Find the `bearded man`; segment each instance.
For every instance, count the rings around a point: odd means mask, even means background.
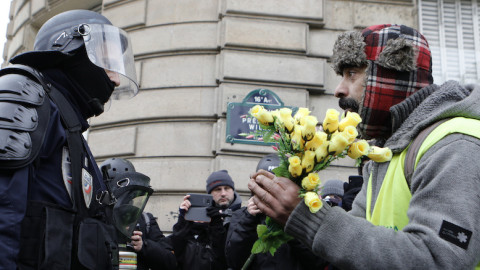
[[[206,189],[207,193],[212,195],[213,202],[211,206],[206,209],[207,215],[211,218],[211,222],[199,222],[186,220],[185,216],[191,207],[190,195],[185,196],[180,206],[178,222],[174,225],[173,234],[169,236],[173,246],[178,265],[178,269],[227,269],[227,265],[225,255],[225,243],[231,215],[233,211],[240,209],[241,205],[241,198],[235,191],[235,185],[227,170],[220,170],[212,173],[206,180]]]
[[[394,154],[392,160],[384,163],[368,162],[363,169],[364,185],[355,200],[351,211],[347,213],[341,207],[332,207],[324,202],[320,210],[313,214],[298,196],[298,186],[288,179],[277,177],[263,170],[252,175],[248,185],[254,194],[254,201],[260,210],[285,226],[285,231],[311,248],[314,253],[341,269],[472,269],[480,262],[480,212],[478,208],[480,201],[480,166],[476,163],[480,158],[480,85],[463,85],[454,81],[449,81],[440,86],[433,84],[431,68],[431,54],[426,40],[417,30],[401,25],[375,25],[360,31],[350,31],[339,36],[334,46],[332,61],[334,70],[343,78],[335,91],[335,96],[340,98],[340,107],[348,111],[358,112],[363,120],[358,128],[362,138],[375,140],[377,145],[390,148]]]

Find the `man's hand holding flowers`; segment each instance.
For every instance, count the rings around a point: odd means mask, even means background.
[[[270,112],[258,104],[251,109],[250,113],[259,121],[264,142],[272,141],[277,144],[273,147],[278,153],[281,161],[279,167],[273,170],[274,174],[261,170],[251,175],[248,186],[254,195],[252,199],[258,209],[281,225],[285,225],[291,213],[302,199],[312,213],[318,212],[324,205],[318,194],[320,187],[319,171],[328,167],[332,161],[348,156],[356,160],[366,155],[375,162],[385,162],[390,160],[392,156],[390,149],[386,148],[370,147],[365,140],[357,140],[358,133],[356,127],[362,121],[358,113],[348,112],[339,120],[339,112],[333,109],[327,110],[325,118],[321,125],[323,129],[317,130],[317,118],[310,115],[310,111],[306,108],[299,108],[293,117],[291,109],[284,108]],[[272,255],[281,244],[292,238],[285,234],[281,227],[267,218],[267,225],[258,225],[257,230],[259,238],[252,248],[252,254],[269,251]]]
[[[248,185],[248,188],[254,193],[253,201],[260,211],[273,219],[281,225],[285,225],[286,222],[291,213],[302,199],[298,195],[300,187],[289,179],[282,177],[278,177],[273,174],[263,170],[261,170],[251,175]]]

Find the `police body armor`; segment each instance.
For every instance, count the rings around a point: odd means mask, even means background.
[[[58,108],[61,115],[62,122],[66,128],[68,146],[71,160],[72,183],[70,193],[73,204],[72,209],[66,209],[57,205],[40,202],[29,201],[21,230],[20,253],[18,259],[18,269],[118,269],[118,248],[115,229],[111,222],[110,207],[100,204],[94,197],[90,206],[86,208],[82,188],[82,158],[88,156],[81,133],[81,125],[73,109],[61,93],[51,85],[44,82],[41,74],[28,66],[18,65],[13,65],[0,70],[0,169],[6,170],[22,168],[35,163],[44,139],[50,116],[50,100],[54,102]]]

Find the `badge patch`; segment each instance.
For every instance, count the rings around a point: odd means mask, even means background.
[[[466,250],[467,248],[472,235],[472,232],[463,228],[459,226],[444,220],[440,229],[439,236],[443,239],[452,243]]]
[[[68,148],[64,146],[62,153],[62,174],[65,186],[70,198],[72,198],[71,192],[72,184],[71,162],[70,160]]]
[[[88,171],[83,168],[82,171],[82,189],[86,206],[89,208],[92,198],[92,197],[93,191],[92,193],[93,188],[93,184],[92,177],[88,172]]]

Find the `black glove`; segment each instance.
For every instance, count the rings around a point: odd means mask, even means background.
[[[173,249],[176,254],[183,254],[183,252],[187,243],[187,240],[184,235],[180,235],[177,233],[173,233],[166,238],[169,240],[167,240]]]
[[[224,209],[220,207],[212,206],[208,206],[210,207],[206,208],[207,214],[212,220],[213,221],[215,219],[219,219],[223,217],[224,216],[222,212],[226,209]]]

